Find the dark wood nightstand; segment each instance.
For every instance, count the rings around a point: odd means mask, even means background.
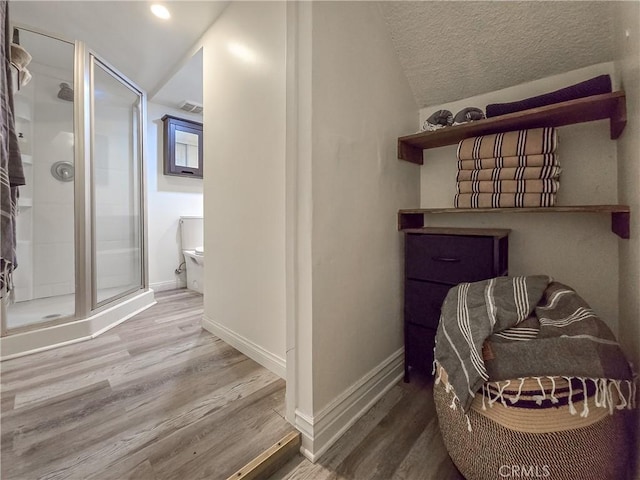
[[[510,230],[503,229],[425,228],[405,229],[405,277],[404,300],[405,372],[405,381],[409,381],[409,370],[414,369],[430,373],[432,369],[436,330],[438,326],[441,306],[450,288],[462,282],[473,282],[508,274],[508,237]]]

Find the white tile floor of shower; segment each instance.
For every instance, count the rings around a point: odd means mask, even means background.
[[[72,316],[75,311],[75,294],[68,294],[17,302],[9,305],[7,311],[7,329],[11,330],[22,326],[40,323],[47,322],[63,317]]]
[[[7,311],[7,329],[10,330],[28,325],[32,325],[40,323],[49,322],[60,318],[73,316],[75,312],[75,294],[68,294],[41,298],[26,301],[16,302],[9,305]],[[122,292],[122,287],[106,288],[101,291],[101,297],[108,298]]]

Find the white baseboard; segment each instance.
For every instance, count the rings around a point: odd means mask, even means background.
[[[282,378],[286,378],[286,360],[270,352],[248,339],[234,332],[225,326],[219,323],[214,321],[205,315],[202,321],[202,327],[206,330],[215,335],[247,356],[260,364]]]
[[[312,462],[316,461],[360,418],[404,376],[404,348],[401,348],[386,359],[337,397],[316,415],[311,417],[296,409],[295,416],[295,425],[300,431],[302,435],[301,453]]]
[[[174,279],[176,280],[171,280],[167,281],[151,283],[150,282],[149,287],[156,292],[177,289],[186,287],[186,281],[182,281],[178,278]]]

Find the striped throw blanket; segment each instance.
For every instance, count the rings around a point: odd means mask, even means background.
[[[528,155],[500,157],[482,158],[467,160],[458,160],[458,170],[472,170],[502,168],[532,167],[555,166],[559,164],[556,154],[550,153],[541,155]]]
[[[467,411],[473,399],[486,382],[531,377],[561,377],[570,381],[574,379],[585,382],[589,379],[601,388],[615,386],[625,406],[634,404],[636,387],[632,371],[613,335],[606,325],[574,290],[545,276],[501,277],[478,282],[461,284],[451,289],[444,302],[436,339],[435,362],[445,369],[454,392],[461,406]]]
[[[558,191],[559,183],[556,179],[532,179],[530,180],[507,180],[485,181],[461,181],[457,183],[457,192],[460,193],[554,193]]]
[[[522,208],[551,207],[555,205],[561,171],[555,151],[557,146],[557,134],[554,128],[537,128],[476,137],[462,140],[457,148],[458,166],[456,192],[454,199],[454,208]]]
[[[552,127],[514,131],[487,135],[465,139],[460,142],[457,149],[457,160],[466,160],[514,156],[547,154],[555,152],[557,145],[557,131]]]
[[[457,182],[466,181],[512,180],[545,179],[551,179],[558,178],[561,173],[561,168],[557,166],[546,166],[544,167],[529,167],[503,168],[472,170],[459,170],[456,178]]]

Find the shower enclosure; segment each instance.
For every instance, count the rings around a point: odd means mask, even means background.
[[[25,27],[15,26],[13,42],[17,42],[33,56],[28,68],[32,77],[25,85],[14,88],[15,119],[27,185],[20,188],[17,223],[17,268],[14,273],[14,297],[2,318],[2,358],[9,357],[94,336],[153,303],[153,293],[148,289],[145,241],[143,158],[143,136],[146,101],[144,92],[81,42],[71,42]]]

